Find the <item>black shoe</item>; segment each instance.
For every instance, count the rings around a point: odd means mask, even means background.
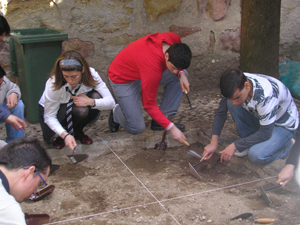
[[[160,131],[165,129],[154,120],[152,118],[151,125],[151,130]],[[177,128],[182,132],[186,131],[185,130],[185,126],[181,124],[174,123]]]
[[[110,132],[115,133],[113,132],[118,132],[119,128],[119,124],[114,122],[113,117],[113,110],[111,110],[111,112],[109,116],[108,125],[109,123],[109,128]]]

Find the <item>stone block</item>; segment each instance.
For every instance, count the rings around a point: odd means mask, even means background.
[[[171,32],[173,32],[177,34],[182,38],[183,37],[185,37],[196,32],[201,31],[201,28],[197,27],[182,27],[174,25],[171,25],[169,28]]]
[[[95,52],[94,51],[94,44],[91,42],[84,42],[77,38],[72,38],[63,42],[62,45],[63,51],[68,51],[73,50],[77,51],[85,58],[93,56]]]
[[[163,0],[165,1],[157,0],[144,0],[144,6],[146,14],[147,19],[151,21],[155,22],[159,16],[160,15],[169,13],[176,12],[181,3],[181,0]]]
[[[225,18],[226,14],[227,14],[227,10],[229,6],[230,0],[208,0],[205,11],[208,16],[215,21],[219,21]]]
[[[228,29],[221,33],[219,37],[220,42],[221,40],[222,46],[222,50],[229,50],[235,52],[239,52],[240,50],[240,45],[241,39],[240,41],[241,30],[242,29],[238,28],[234,30],[232,29]]]

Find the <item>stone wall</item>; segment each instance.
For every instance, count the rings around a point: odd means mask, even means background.
[[[97,70],[105,81],[107,81],[107,70],[110,63],[120,50],[133,41],[149,33],[164,32],[172,31],[180,35],[183,41],[190,46],[193,54],[192,64],[188,70],[190,75],[189,79],[192,87],[201,89],[217,87],[219,75],[225,68],[239,66],[240,32],[240,25],[241,15],[240,0],[128,0],[12,0],[7,3],[0,0],[2,4],[2,10],[12,29],[44,27],[60,31],[69,35],[69,40],[63,43],[63,49],[76,49],[84,55],[91,66]],[[281,62],[287,59],[300,60],[299,53],[300,28],[298,24],[300,13],[300,2],[296,0],[282,0],[282,21],[280,50]],[[0,43],[0,62],[9,73],[8,43]]]

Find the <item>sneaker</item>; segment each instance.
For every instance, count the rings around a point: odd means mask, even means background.
[[[291,141],[291,149],[295,143],[295,139],[293,138],[289,141]]]
[[[237,149],[234,154],[234,155],[238,157],[242,157],[247,155],[249,150],[250,149],[246,149],[244,150],[241,152],[240,153]]]

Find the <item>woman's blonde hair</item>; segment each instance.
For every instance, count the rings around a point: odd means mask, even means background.
[[[64,51],[58,58],[55,63],[54,67],[51,72],[50,75],[50,79],[54,74],[55,78],[55,82],[53,83],[54,91],[59,89],[67,83],[63,76],[62,71],[81,71],[84,67],[84,72],[82,75],[82,79],[81,81],[85,86],[95,88],[98,84],[98,83],[93,77],[91,74],[88,63],[87,62],[83,56],[78,52],[74,51]],[[59,62],[63,60],[74,60],[80,63],[80,66],[75,64],[71,65],[65,65]]]

